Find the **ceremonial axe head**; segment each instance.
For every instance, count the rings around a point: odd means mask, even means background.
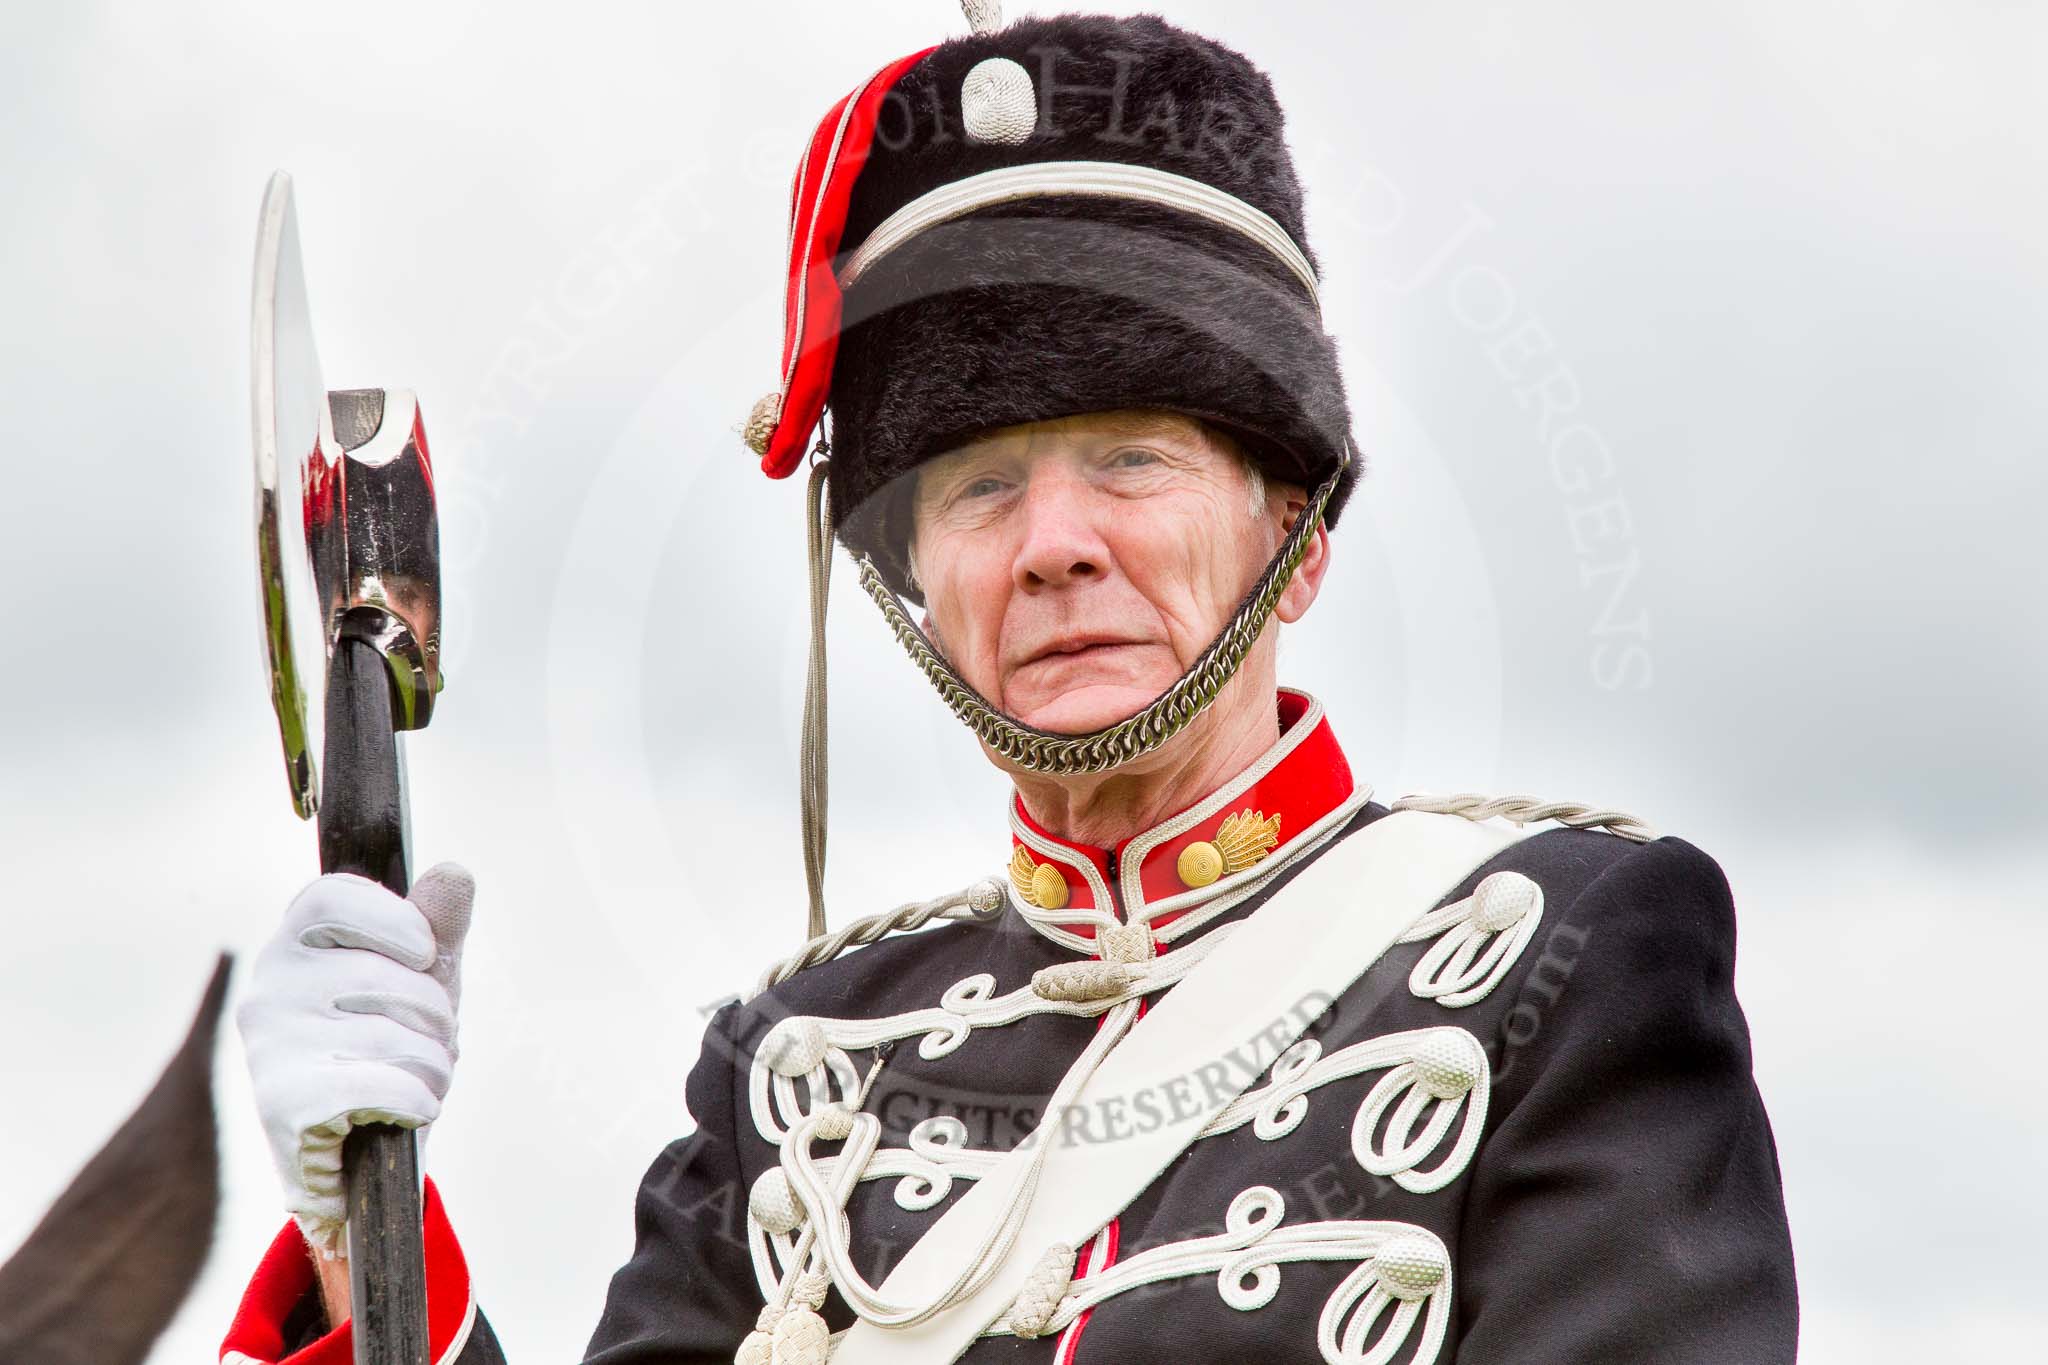
[[[402,895],[410,885],[402,732],[427,724],[440,684],[440,585],[434,483],[416,402],[409,391],[371,389],[330,392],[325,387],[309,314],[290,178],[278,172],[267,187],[260,215],[253,292],[252,375],[258,562],[269,679],[295,809],[317,820],[321,871],[367,877]],[[355,1365],[427,1365],[430,1355],[415,1137],[402,1127],[365,1121],[352,1127],[343,1146]]]
[[[350,636],[372,642],[389,666],[393,730],[426,726],[441,686],[438,533],[433,476],[416,399],[408,390],[326,390],[310,317],[290,177],[278,171],[269,182],[260,214],[253,292],[252,373],[257,537],[263,626],[271,694],[280,729],[288,781],[298,814],[310,818],[319,807],[328,664],[339,641]]]

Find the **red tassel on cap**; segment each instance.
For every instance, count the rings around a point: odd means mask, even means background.
[[[751,445],[772,422],[759,446],[762,471],[772,478],[785,478],[798,467],[825,408],[838,341],[842,298],[832,265],[839,250],[853,186],[869,154],[880,105],[899,77],[934,49],[929,47],[885,66],[832,107],[816,129],[793,182],[780,403],[765,398],[748,425]]]

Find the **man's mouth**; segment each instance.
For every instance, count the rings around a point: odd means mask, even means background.
[[[1021,667],[1049,661],[1086,655],[1090,653],[1139,643],[1127,638],[1115,635],[1095,633],[1080,633],[1060,637],[1043,646],[1026,658]]]

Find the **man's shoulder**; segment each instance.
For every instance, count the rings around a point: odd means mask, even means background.
[[[1625,890],[1653,896],[1677,891],[1726,893],[1727,881],[1718,862],[1689,839],[1660,833],[1632,815],[1572,803],[1544,802],[1522,797],[1462,797],[1424,804],[1395,803],[1391,811],[1419,810],[1443,819],[1482,819],[1491,808],[1501,808],[1509,820],[1559,819],[1557,827],[1540,830],[1507,846],[1476,869],[1453,895],[1462,895],[1486,876],[1506,870],[1528,878],[1541,886],[1547,906],[1569,904],[1597,887],[1606,892]],[[1390,811],[1376,807],[1372,813],[1383,819]],[[1373,821],[1367,819],[1353,829],[1368,828]]]
[[[1690,840],[1658,832],[1634,817],[1571,803],[1546,803],[1527,798],[1465,798],[1435,803],[1444,808],[1425,812],[1438,819],[1476,819],[1490,813],[1520,820],[1557,819],[1569,822],[1522,837],[1483,861],[1443,897],[1443,908],[1470,900],[1486,880],[1500,874],[1532,884],[1540,924],[1531,926],[1543,941],[1560,935],[1575,944],[1598,935],[1600,954],[1622,962],[1681,953],[1725,969],[1734,952],[1735,912],[1728,879],[1715,859]]]
[[[1546,900],[1561,909],[1583,903],[1586,914],[1656,913],[1729,900],[1729,883],[1719,863],[1696,844],[1680,836],[1665,834],[1638,841],[1601,831],[1564,828],[1541,832],[1510,847],[1490,868],[1513,869],[1543,886]]]
[[[1588,985],[1575,993],[1581,1007],[1626,1011],[1647,1005],[1642,997],[1650,982],[1662,978],[1670,989],[1723,989],[1732,978],[1736,944],[1736,913],[1728,880],[1717,861],[1690,840],[1669,834],[1634,840],[1602,831],[1564,828],[1544,831],[1517,842],[1480,869],[1479,877],[1504,870],[1524,875],[1541,890],[1542,917],[1516,976],[1541,986],[1567,967]],[[1522,980],[1507,982],[1510,997],[1524,993]]]

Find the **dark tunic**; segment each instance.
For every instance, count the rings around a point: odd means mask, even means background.
[[[1443,899],[1457,903],[1487,874],[1510,869],[1542,888],[1537,931],[1494,987],[1460,1009],[1414,992],[1409,977],[1432,940],[1395,945],[1307,1028],[1324,1056],[1372,1038],[1450,1023],[1471,1032],[1490,1062],[1490,1096],[1476,1151],[1444,1188],[1421,1194],[1365,1170],[1353,1151],[1353,1117],[1382,1072],[1343,1077],[1306,1092],[1306,1115],[1284,1136],[1262,1138],[1250,1123],[1194,1142],[1082,1254],[1098,1274],[1149,1250],[1221,1232],[1232,1200],[1254,1185],[1280,1194],[1284,1224],[1385,1219],[1428,1231],[1450,1252],[1448,1331],[1431,1360],[1469,1365],[1536,1361],[1791,1362],[1798,1317],[1792,1255],[1771,1128],[1752,1078],[1748,1032],[1732,986],[1736,926],[1728,884],[1714,860],[1680,838],[1635,843],[1606,832],[1555,828],[1507,847]],[[656,1157],[636,1199],[637,1249],[615,1276],[587,1355],[592,1365],[663,1365],[732,1361],[765,1302],[749,1247],[749,1192],[779,1154],[753,1121],[748,1088],[754,1056],[768,1030],[791,1014],[861,1021],[933,1007],[948,987],[978,973],[992,974],[998,995],[1077,953],[1034,930],[1011,903],[997,918],[897,936],[809,970],[712,1018],[686,1093],[697,1128]],[[974,1362],[1317,1362],[1317,1320],[1359,1260],[1284,1262],[1270,1303],[1243,1310],[1223,1301],[1216,1273],[1185,1274],[1128,1290],[1091,1307],[1073,1328],[1032,1339],[984,1336],[961,1359]],[[1007,1025],[977,1028],[952,1052],[927,1060],[914,1036],[847,1054],[862,1077],[881,1061],[861,1108],[881,1120],[883,1148],[907,1147],[913,1126],[943,1114],[960,1120],[968,1148],[1007,1151],[1038,1123],[1047,1099],[1098,1029],[1099,1018],[1036,1012]],[[848,1204],[855,1264],[875,1285],[969,1184],[962,1178],[930,1209],[903,1208],[894,1177],[862,1182]],[[1249,918],[1296,873],[1388,810],[1366,803],[1320,848],[1293,851],[1273,880],[1196,932]],[[456,1360],[484,1365],[502,1358],[480,1318]],[[1256,793],[1263,804],[1285,808],[1302,773],[1282,770]],[[823,1309],[834,1331],[855,1320],[835,1289]],[[1392,1359],[1415,1359],[1415,1333]]]

